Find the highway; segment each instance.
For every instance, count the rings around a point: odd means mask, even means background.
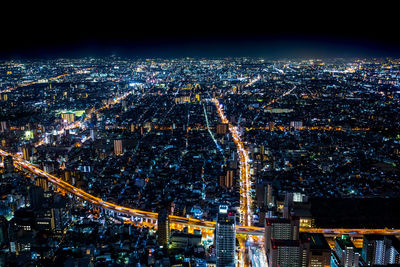
[[[120,206],[120,205],[105,201],[82,190],[42,170],[19,157],[0,149],[0,156],[13,156],[14,161],[14,165],[22,168],[36,175],[47,178],[49,182],[61,188],[71,194],[96,206],[112,211],[130,216],[138,217],[155,220],[158,214],[154,212],[146,211]],[[400,235],[400,229],[349,229],[337,228],[333,229],[317,228],[300,228],[300,232],[319,233],[331,236],[337,236],[344,234],[359,236],[367,234]],[[215,221],[208,221],[171,215],[171,224],[183,225],[204,228],[210,230],[214,230],[215,226]],[[245,234],[251,236],[263,236],[264,232],[264,227],[237,225],[236,230],[238,234]]]
[[[28,82],[20,84],[14,87],[9,88],[1,90],[0,89],[0,93],[6,93],[22,87],[24,87],[32,85],[39,83],[39,81],[34,81],[32,82]],[[64,74],[49,78],[50,81],[55,80],[68,75],[69,74]]]
[[[230,124],[224,113],[223,109],[223,105],[214,97],[213,101],[216,106],[218,114],[223,124],[228,124],[229,130],[237,147],[237,151],[239,156],[240,164],[240,224],[244,226],[251,226],[252,220],[252,213],[251,209],[252,203],[252,198],[250,194],[251,185],[250,176],[250,168],[248,151],[246,149],[241,139],[238,127],[234,126]]]
[[[156,220],[158,214],[154,212],[146,211],[120,206],[120,205],[105,201],[82,190],[44,171],[19,157],[0,149],[0,156],[12,156],[14,160],[14,165],[24,169],[31,173],[45,178],[54,185],[71,194],[93,205],[118,214],[119,213],[135,217],[140,217],[146,219]],[[171,224],[184,225],[196,227],[205,229],[214,230],[216,222],[176,216],[170,215]],[[238,226],[238,232],[241,233],[246,234],[263,235],[263,229],[258,227],[248,227]],[[154,227],[156,224],[154,221]]]
[[[234,126],[229,122],[224,113],[223,106],[215,97],[212,101],[213,101],[217,109],[218,114],[220,119],[223,123],[228,125],[228,128],[233,138],[235,144],[237,148],[237,152],[239,156],[240,166],[239,168],[240,172],[240,178],[239,180],[240,184],[239,188],[240,192],[240,212],[239,216],[240,220],[240,225],[250,227],[252,223],[252,212],[251,208],[252,198],[250,194],[251,185],[250,176],[250,168],[248,151],[246,149],[241,139],[238,127]],[[246,250],[246,244],[245,246],[246,239],[241,238],[239,241],[238,266],[249,266],[249,254]],[[263,234],[263,230],[261,227],[261,231],[256,233]],[[237,227],[237,233],[240,233],[240,230]],[[249,229],[247,228],[241,228],[244,229]]]

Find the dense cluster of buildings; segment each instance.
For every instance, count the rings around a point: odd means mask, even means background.
[[[157,59],[131,60],[112,57],[106,58],[64,59],[41,61],[9,61],[0,63],[0,148],[100,199],[126,207],[158,213],[158,229],[124,225],[120,218],[93,212],[88,203],[78,205],[79,199],[56,188],[44,178],[23,170],[15,171],[11,155],[2,157],[1,233],[6,259],[13,262],[45,260],[95,264],[104,261],[120,264],[181,264],[230,266],[236,262],[267,261],[270,266],[351,266],[384,265],[398,263],[398,240],[392,236],[364,236],[364,246],[354,246],[351,236],[341,236],[328,242],[322,234],[304,233],[299,230],[316,226],[311,209],[311,200],[317,198],[400,198],[400,111],[400,61],[392,59],[267,61],[262,59],[239,58],[233,59]],[[235,224],[240,224],[243,194],[248,194],[252,225],[265,228],[264,239],[252,242],[258,249],[245,251],[241,248],[250,244],[235,239]],[[170,226],[170,215],[216,222],[214,238],[205,240],[201,233],[192,229],[178,231]],[[243,156],[231,132],[234,124],[248,153],[250,183],[248,191],[242,192]],[[218,99],[229,123],[222,120],[212,99]],[[263,251],[265,259],[259,256],[259,251]]]

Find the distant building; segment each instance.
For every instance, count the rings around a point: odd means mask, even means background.
[[[228,212],[228,207],[222,204],[219,209],[215,231],[216,247],[217,267],[222,267],[235,266],[235,257],[236,239],[235,214],[231,212]]]
[[[14,172],[13,157],[9,155],[3,158],[3,164],[5,172],[5,173],[9,174]]]
[[[291,121],[290,124],[290,128],[291,128],[295,130],[301,130],[303,128],[303,124],[302,121]]]
[[[0,216],[0,245],[2,245],[7,244],[8,240],[8,230],[9,226],[8,222],[4,216]]]
[[[69,124],[73,123],[75,120],[75,114],[71,112],[66,112],[68,113],[62,113],[61,116],[62,119]]]
[[[22,147],[23,159],[27,161],[30,161],[30,159],[32,155],[32,147],[30,145],[26,145]]]
[[[217,134],[222,135],[226,134],[228,131],[228,124],[218,124],[217,127]]]
[[[95,141],[96,136],[96,132],[95,129],[90,129],[90,137],[92,141]]]
[[[118,156],[123,154],[123,151],[122,140],[118,139],[119,140],[114,140],[114,154]]]
[[[232,188],[234,185],[234,170],[227,170],[226,175],[220,177],[220,186],[224,188]]]
[[[1,121],[0,124],[0,130],[1,132],[5,132],[7,129],[7,125],[6,121]]]

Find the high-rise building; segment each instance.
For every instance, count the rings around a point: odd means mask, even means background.
[[[14,172],[13,157],[9,155],[3,158],[3,164],[5,172],[5,173],[9,174]]]
[[[269,207],[273,205],[273,197],[272,186],[273,185],[269,184],[267,186],[267,192],[266,199],[267,203],[266,203]]]
[[[226,175],[220,177],[220,186],[226,188],[232,188],[234,185],[234,170],[227,170]]]
[[[2,245],[7,244],[8,240],[8,226],[9,226],[8,222],[4,216],[0,216],[0,245]]]
[[[335,241],[335,246],[333,252],[332,250],[331,259],[331,266],[333,267],[337,267],[341,266],[346,267],[357,267],[359,264],[359,257],[360,255],[356,248],[350,239],[350,235],[340,235],[342,236],[336,238]]]
[[[235,255],[236,239],[235,214],[232,212],[228,212],[228,206],[222,204],[219,208],[219,212],[217,218],[215,233],[216,247],[217,267],[222,267],[235,266]]]
[[[5,132],[7,130],[7,126],[6,121],[1,121],[0,124],[0,130],[1,132]]]
[[[295,130],[301,130],[303,128],[303,124],[302,121],[291,121],[290,124],[290,128],[291,128]]]
[[[283,266],[288,267],[300,267],[302,260],[302,252],[299,240],[283,240],[271,239],[271,247],[270,251],[268,255],[268,266],[273,267]]]
[[[299,240],[299,218],[293,215],[291,215],[287,218],[267,217],[271,214],[269,212],[268,215],[265,219],[265,245],[267,260],[271,267],[283,266],[304,267],[308,259],[309,249],[309,243]]]
[[[158,226],[157,231],[158,243],[162,246],[166,247],[169,243],[170,233],[170,229],[169,222],[170,224],[169,215],[167,211],[167,208],[163,208],[159,210],[158,214],[158,218],[157,222]]]
[[[307,261],[302,263],[303,266],[316,267],[326,267],[330,266],[330,261],[331,251],[330,247],[323,234],[317,233],[300,233],[300,239],[303,244],[307,242],[309,243],[309,250],[307,258]]]
[[[116,140],[114,140],[114,154],[117,155],[122,155],[123,153],[122,140],[118,139]]]
[[[28,191],[28,193],[30,205],[33,209],[37,209],[41,208],[44,202],[44,191],[41,187],[35,186],[31,186]]]
[[[228,124],[218,124],[217,127],[217,134],[222,135],[226,134],[228,131]]]
[[[96,132],[95,129],[90,129],[90,137],[92,141],[95,141],[96,136]]]
[[[30,159],[32,155],[32,149],[30,145],[26,145],[22,147],[22,149],[23,159],[27,161],[30,161]]]
[[[391,235],[388,236],[384,235],[364,235],[363,240],[363,246],[361,256],[366,265],[370,266],[377,265],[400,264],[400,241],[396,237]]]
[[[64,121],[65,122],[69,124],[73,123],[75,120],[75,114],[71,112],[66,112],[68,113],[63,113],[62,112],[61,117]]]
[[[296,216],[292,216],[289,218],[266,218],[265,227],[265,242],[266,254],[268,255],[271,248],[271,240],[299,240],[299,220]]]

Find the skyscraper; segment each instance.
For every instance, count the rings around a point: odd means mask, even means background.
[[[32,155],[32,147],[31,149],[30,145],[26,145],[22,147],[23,157],[24,160],[29,161],[30,161],[30,159]]]
[[[231,212],[228,212],[228,206],[224,205],[220,205],[219,212],[217,218],[217,222],[215,232],[216,245],[217,267],[222,267],[235,266],[235,257],[236,237],[235,218],[235,214]]]
[[[167,211],[167,208],[163,208],[159,210],[158,214],[158,218],[157,225],[158,223],[157,233],[158,241],[159,245],[166,247],[169,243],[170,232],[169,221],[169,215]]]
[[[288,218],[266,218],[265,227],[265,245],[267,260],[270,267],[284,266],[299,267],[307,260],[308,248],[301,243],[299,239],[299,218],[295,216],[291,216]],[[306,252],[302,252],[305,248]]]
[[[299,220],[296,216],[292,216],[288,219],[284,218],[266,218],[265,229],[265,243],[266,253],[268,254],[271,247],[271,239],[286,240],[299,240]]]

